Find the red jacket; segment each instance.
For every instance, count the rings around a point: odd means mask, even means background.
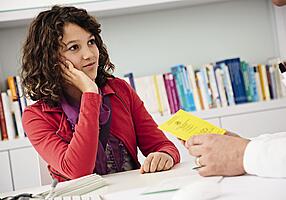
[[[50,107],[42,101],[40,101],[26,108],[23,114],[23,123],[24,129],[30,141],[39,154],[49,165],[49,169],[53,177],[57,178],[61,181],[68,179],[73,179],[93,173],[95,166],[99,136],[99,113],[101,101],[101,95],[94,93],[83,93],[80,107],[79,120],[75,127],[75,132],[73,133],[65,115],[61,107]],[[108,80],[107,85],[101,88],[103,94],[110,94],[110,98],[112,113],[110,128],[110,133],[122,141],[136,163],[140,166],[137,156],[137,145],[145,156],[152,152],[165,152],[173,157],[175,164],[179,162],[180,158],[178,150],[165,136],[163,132],[158,129],[156,124],[145,108],[142,101],[130,86],[124,81],[117,78]]]

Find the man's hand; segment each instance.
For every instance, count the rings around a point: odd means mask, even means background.
[[[142,165],[140,169],[140,173],[146,173],[150,172],[163,171],[171,169],[173,167],[174,163],[173,159],[169,154],[161,152],[153,152],[155,153],[150,153],[145,160],[143,165]]]
[[[199,157],[199,161],[202,166],[199,170],[199,174],[203,176],[217,176],[215,175],[224,176],[233,176],[245,174],[245,171],[243,165],[243,158],[245,149],[249,141],[244,138],[231,136],[227,135],[211,134],[202,135],[194,136],[186,142],[186,146],[189,150],[189,152],[192,156]]]

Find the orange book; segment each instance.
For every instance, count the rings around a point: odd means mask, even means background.
[[[9,89],[11,90],[12,100],[14,101],[18,101],[17,91],[16,89],[16,85],[14,79],[14,77],[12,76],[8,76],[7,80]]]
[[[204,106],[202,96],[201,89],[199,85],[197,76],[195,73],[195,80],[198,93],[199,98],[199,102],[202,110],[204,110]]]

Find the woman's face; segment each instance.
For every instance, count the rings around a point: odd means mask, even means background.
[[[97,73],[98,64],[99,56],[99,51],[96,45],[95,38],[91,33],[86,31],[82,28],[75,24],[69,23],[64,26],[64,33],[62,39],[63,47],[60,52],[61,56],[68,60],[72,62],[75,68],[82,71],[89,77],[93,80],[95,80]]]

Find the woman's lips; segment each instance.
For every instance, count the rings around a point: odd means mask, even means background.
[[[85,68],[90,68],[95,66],[95,62],[91,63],[90,63],[82,67]]]

